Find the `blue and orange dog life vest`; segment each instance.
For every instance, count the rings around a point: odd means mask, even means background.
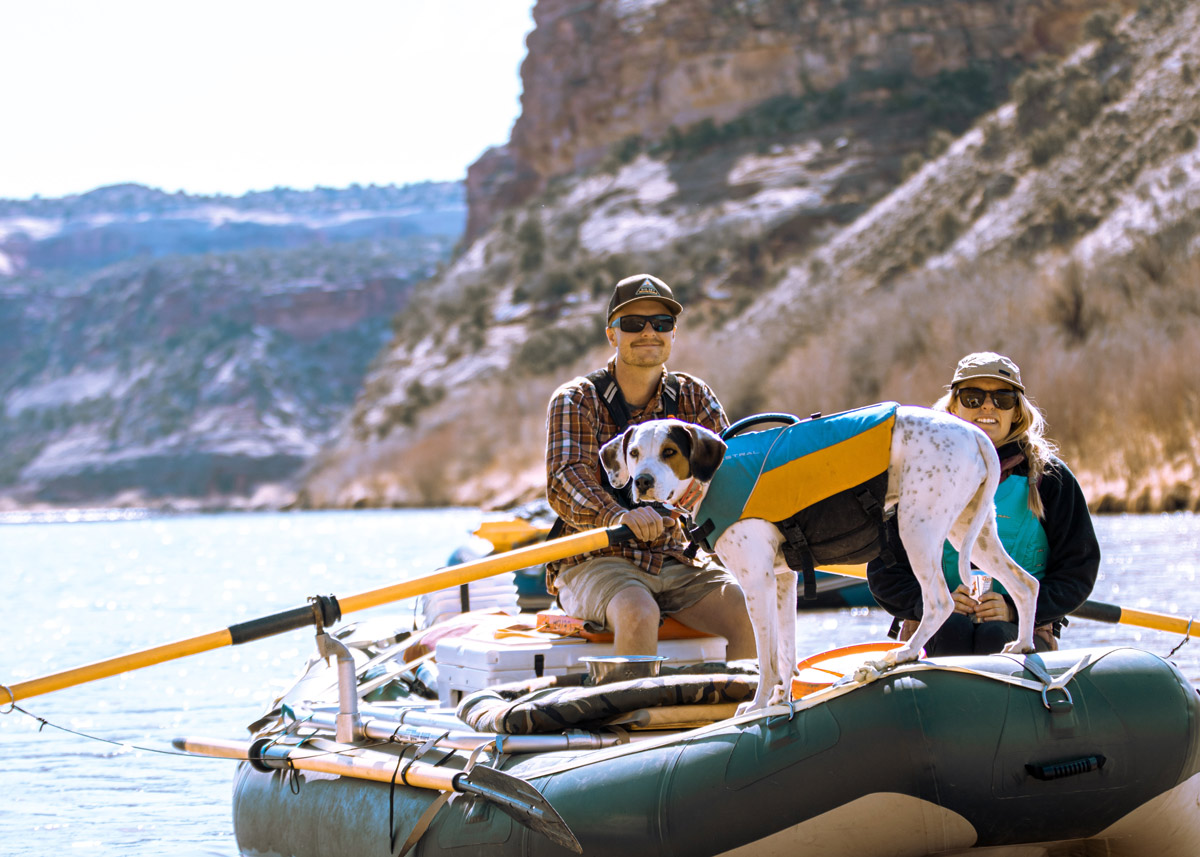
[[[722,435],[728,448],[694,517],[697,526],[691,531],[692,539],[709,551],[728,527],[740,519],[760,518],[775,524],[786,538],[782,550],[789,567],[803,573],[806,598],[815,598],[815,566],[819,564],[847,564],[864,562],[886,552],[886,539],[883,532],[884,508],[891,443],[897,404],[889,402],[837,414],[800,420],[792,415],[767,414],[748,417],[732,425]],[[787,425],[760,431],[745,431],[754,423],[792,421]]]

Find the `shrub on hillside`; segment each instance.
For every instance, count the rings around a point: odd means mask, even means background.
[[[1108,259],[1093,268],[1074,263],[1037,271],[1019,263],[934,272],[920,271],[898,277],[887,287],[843,303],[824,325],[762,376],[761,383],[737,392],[761,410],[839,411],[885,398],[925,406],[937,398],[955,362],[968,351],[994,349],[1016,358],[1034,397],[1048,415],[1051,437],[1059,443],[1069,464],[1093,486],[1101,479],[1131,486],[1157,484],[1162,471],[1200,474],[1200,397],[1195,384],[1195,367],[1200,361],[1200,265],[1188,251],[1197,229],[1166,243],[1147,238],[1126,259]],[[699,375],[712,374],[704,364],[695,366]],[[1097,367],[1103,367],[1104,382],[1097,384]],[[1151,498],[1151,510],[1166,501]],[[741,402],[722,390],[722,399]],[[1088,496],[1098,506],[1102,497]]]
[[[764,101],[729,122],[718,125],[710,117],[684,128],[671,125],[664,137],[649,148],[652,154],[673,157],[693,157],[718,146],[742,140],[766,141],[789,137],[852,117],[883,113],[916,112],[926,127],[946,129],[952,135],[964,132],[978,116],[995,107],[1007,94],[1012,68],[1008,61],[986,63],[974,61],[963,69],[943,70],[930,79],[894,69],[861,69],[852,73],[848,79],[820,92],[806,85],[804,94],[780,94]],[[621,147],[633,147],[633,143],[622,142]]]
[[[513,362],[513,368],[529,375],[541,375],[558,371],[604,341],[602,319],[598,319],[594,322],[571,326],[539,327],[533,330],[518,351]]]
[[[1032,131],[1028,138],[1028,147],[1031,160],[1035,166],[1041,166],[1045,164],[1061,152],[1068,142],[1068,132],[1058,124]]]
[[[536,216],[528,216],[517,231],[516,235],[520,248],[520,270],[525,271],[534,271],[542,266],[545,247],[545,237],[540,223]]]

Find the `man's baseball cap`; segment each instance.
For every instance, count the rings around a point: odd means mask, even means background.
[[[648,299],[656,300],[667,306],[673,316],[678,316],[684,308],[674,297],[670,287],[660,279],[648,274],[637,274],[623,279],[617,283],[608,306],[608,321],[612,321],[613,317],[624,306],[637,300]]]
[[[1010,383],[1017,389],[1024,392],[1025,388],[1022,382],[1019,367],[1009,358],[994,352],[978,352],[967,355],[959,361],[951,384],[952,388],[967,380],[982,378],[994,379]]]

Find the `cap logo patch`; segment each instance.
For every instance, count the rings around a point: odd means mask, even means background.
[[[659,292],[652,282],[648,279],[645,279],[639,286],[635,293],[635,296],[649,295],[660,296]]]

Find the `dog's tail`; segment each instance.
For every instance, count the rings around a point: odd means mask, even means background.
[[[969,586],[971,579],[971,554],[980,534],[990,515],[994,514],[993,499],[1000,480],[1000,463],[994,446],[986,435],[980,430],[974,432],[986,470],[986,476],[977,489],[972,501],[975,509],[959,552],[959,578],[962,583]]]

